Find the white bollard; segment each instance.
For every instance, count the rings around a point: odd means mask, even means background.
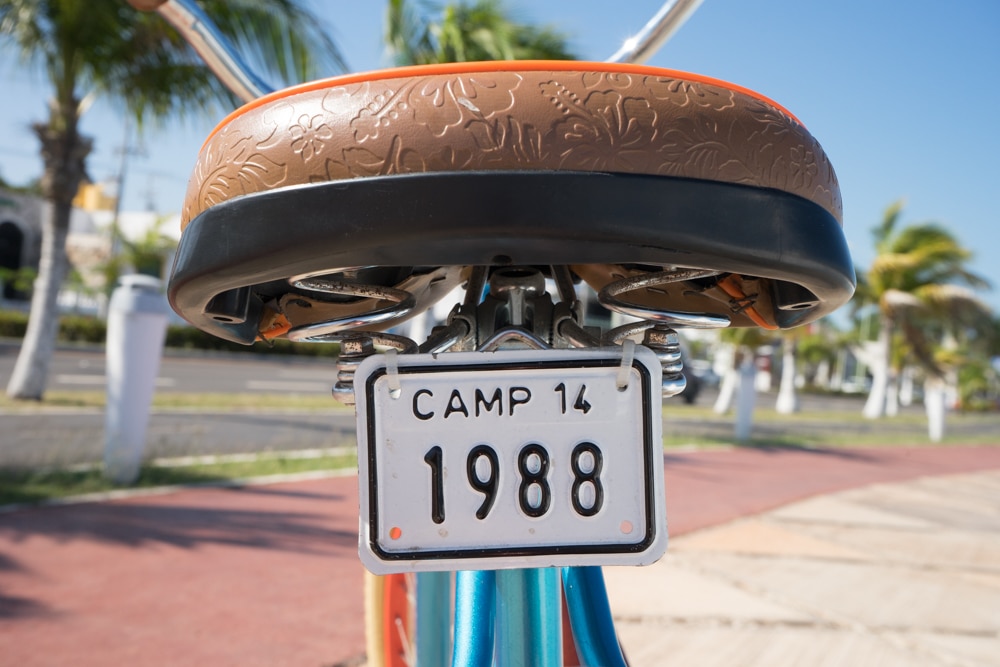
[[[796,389],[797,374],[795,349],[793,344],[787,340],[782,345],[783,351],[782,368],[778,394],[775,407],[776,411],[780,414],[790,414],[798,412],[800,408],[800,403]]]
[[[748,355],[748,358],[744,361],[739,370],[739,384],[737,390],[736,418],[734,431],[735,439],[741,443],[749,441],[752,431],[753,414],[756,401],[756,367],[752,357]]]
[[[108,317],[106,349],[107,403],[105,414],[105,435],[104,456],[105,474],[117,484],[131,484],[137,479],[144,452],[150,408],[161,358],[169,310],[159,279],[143,275],[122,276],[111,298]]]
[[[944,436],[945,426],[945,413],[946,409],[945,402],[945,383],[941,378],[931,377],[924,382],[924,396],[925,410],[928,420],[928,431],[929,439],[933,442],[940,442]]]

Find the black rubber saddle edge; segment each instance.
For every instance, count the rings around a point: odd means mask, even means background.
[[[783,328],[815,320],[845,303],[854,292],[855,273],[841,226],[829,212],[817,204],[779,190],[673,177],[579,172],[498,171],[392,175],[297,186],[243,196],[212,206],[189,223],[182,235],[167,292],[171,306],[194,326],[227,340],[248,344],[255,341],[262,303],[259,287],[328,268],[367,266],[528,265],[629,263],[707,268],[770,279],[790,286],[788,299],[774,294],[778,324]],[[222,300],[238,304],[244,314],[219,319],[209,306]]]

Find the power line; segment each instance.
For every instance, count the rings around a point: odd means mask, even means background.
[[[128,171],[152,177],[165,179],[177,182],[186,182],[188,176],[157,169],[130,166]],[[0,145],[0,155],[4,155],[19,158],[41,160],[40,154],[34,152],[30,152],[8,146]],[[107,159],[95,159],[91,158],[87,160],[88,168],[111,173],[115,172],[117,166]]]

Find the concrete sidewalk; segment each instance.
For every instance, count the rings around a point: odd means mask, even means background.
[[[795,503],[774,511],[705,530],[675,540],[666,558],[646,569],[608,568],[605,573],[618,631],[631,665],[766,666],[808,666],[876,665],[884,667],[1000,665],[1000,470],[875,485]]]
[[[618,629],[633,667],[648,665],[1000,665],[1000,447],[851,450],[748,449],[671,453],[666,457],[668,518],[674,538],[664,560],[648,568],[607,570],[607,578]],[[237,489],[201,488],[102,503],[23,510],[0,515],[0,665],[301,665],[324,667],[363,664],[362,570],[357,558],[357,481],[353,476]]]

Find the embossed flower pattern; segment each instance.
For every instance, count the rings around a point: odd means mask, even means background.
[[[645,153],[648,145],[656,136],[656,113],[645,99],[637,97],[627,97],[616,89],[597,89],[582,98],[556,80],[541,85],[542,91],[561,112],[563,119],[556,124],[557,137],[567,144],[560,154],[561,166],[578,169],[629,171],[641,167],[647,160]]]
[[[191,188],[197,188],[197,200],[203,209],[236,196],[279,186],[287,179],[287,166],[274,160],[257,146],[252,138],[232,129],[226,128],[213,137],[206,145],[189,185],[189,195],[185,203],[185,220],[190,217],[189,203],[193,200],[190,195]]]
[[[698,82],[670,78],[648,77],[645,82],[652,96],[657,99],[667,101],[674,105],[682,108],[691,105],[719,111],[735,107],[734,91],[722,88],[705,86]]]
[[[239,195],[293,184],[406,173],[486,169],[564,169],[672,175],[783,189],[819,202],[839,218],[841,207],[836,178],[823,151],[807,131],[777,107],[734,90],[679,78],[600,72],[555,71],[533,76],[528,87],[523,73],[499,72],[377,80],[327,88],[284,98],[258,113],[238,117],[209,140],[199,161],[186,204],[185,220],[214,204]]]
[[[334,133],[324,121],[323,117],[319,115],[308,116],[304,114],[299,117],[298,121],[288,128],[288,133],[291,138],[291,148],[293,152],[301,156],[303,160],[307,162],[323,151],[325,143],[333,139]]]
[[[790,186],[797,189],[809,187],[818,172],[818,168],[815,158],[815,154],[804,146],[799,146],[791,149],[790,170]]]
[[[413,118],[413,110],[408,100],[414,86],[412,82],[398,88],[388,87],[383,91],[373,96],[369,102],[362,107],[350,124],[354,132],[354,138],[357,143],[364,143],[379,139],[383,133],[392,133],[398,121]]]
[[[492,75],[472,75],[451,77],[443,80],[426,81],[414,88],[409,100],[415,111],[415,121],[430,131],[434,137],[443,137],[450,129],[464,127],[469,121],[500,117],[510,111],[515,106],[515,92],[523,78],[514,73],[496,73]]]

